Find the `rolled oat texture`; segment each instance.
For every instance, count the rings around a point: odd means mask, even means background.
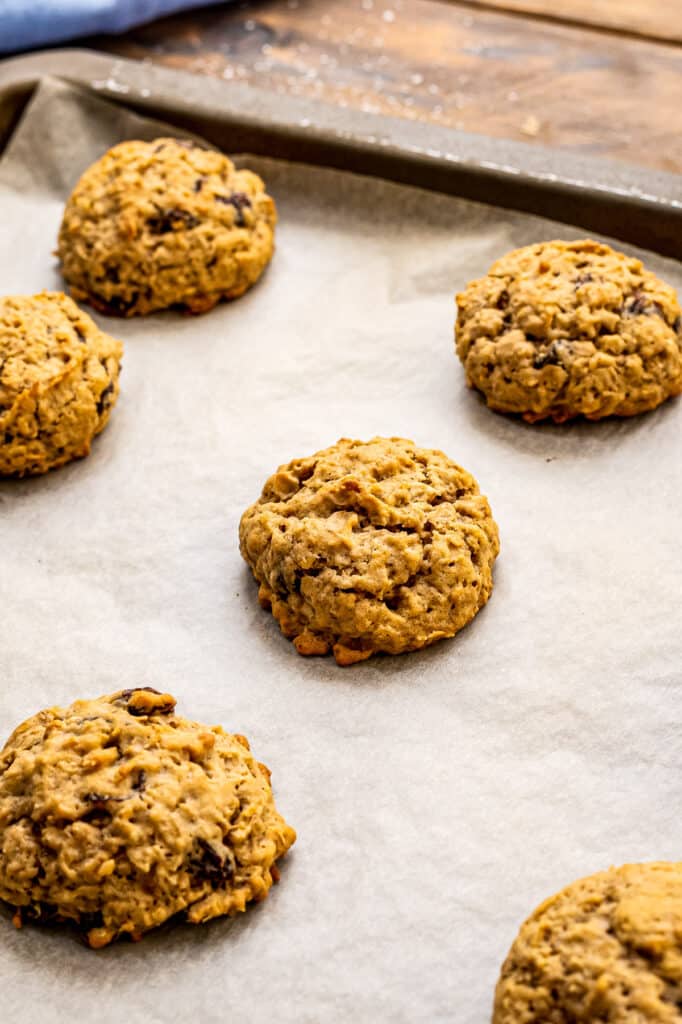
[[[0,898],[17,908],[14,922],[59,920],[75,922],[86,934],[89,944],[97,949],[123,934],[136,938],[179,913],[192,924],[243,911],[250,901],[263,899],[278,876],[276,863],[295,841],[295,833],[275,808],[268,769],[252,756],[246,738],[176,716],[173,696],[144,687],[41,711],[14,730],[0,757]]]
[[[104,333],[71,299],[59,292],[44,292],[34,296],[13,296],[0,298],[0,476],[19,476],[41,474],[88,454],[93,439],[106,425],[119,392],[119,378],[123,348],[121,342]]]
[[[613,868],[575,882],[539,906],[521,928],[502,969],[495,996],[492,1024],[682,1024],[682,863],[653,862]]]
[[[455,634],[476,616],[492,592],[492,567],[499,550],[498,531],[488,503],[472,476],[439,451],[419,448],[407,439],[377,437],[368,442],[344,439],[329,448],[281,466],[265,484],[261,497],[241,516],[240,549],[258,583],[260,604],[271,610],[285,636],[293,640],[299,655],[321,655],[332,651],[339,665],[349,665],[378,653],[395,654],[415,650]]]
[[[675,290],[645,269],[640,261],[594,241],[552,241],[514,250],[494,263],[485,277],[471,282],[457,298],[456,349],[465,369],[467,384],[483,393],[489,407],[499,412],[519,414],[530,423],[549,418],[559,423],[580,416],[595,420],[610,416],[631,416],[654,408],[682,391],[682,353],[681,312]]]
[[[130,141],[116,145],[85,171],[67,202],[60,230],[57,250],[65,280],[69,283],[72,296],[109,315],[130,316],[176,307],[195,313],[207,312],[221,300],[238,298],[258,280],[273,255],[276,209],[259,176],[248,170],[237,170],[228,156],[190,141],[162,137],[152,142]]]

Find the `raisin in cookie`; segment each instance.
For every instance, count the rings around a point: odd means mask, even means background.
[[[276,862],[294,842],[295,834],[275,809],[268,769],[252,757],[246,738],[176,716],[174,697],[145,687],[42,711],[15,729],[0,756],[0,897],[18,908],[14,923],[32,919],[71,920],[86,930],[90,946],[102,947],[124,933],[136,938],[180,912],[193,924],[244,910],[248,901],[263,899],[278,876]]]
[[[490,408],[500,412],[521,414],[528,423],[550,418],[559,423],[579,415],[596,420],[610,415],[627,416],[655,408],[669,397],[682,392],[682,343],[680,309],[674,289],[643,268],[641,262],[594,241],[550,241],[515,250],[494,263],[486,277],[470,283],[457,297],[456,349],[466,371],[467,384],[482,391]]]
[[[438,451],[417,448],[410,440],[375,438],[369,442],[341,439],[335,446],[282,466],[266,483],[260,499],[245,512],[240,523],[240,549],[260,586],[259,598],[303,656],[333,652],[339,665],[348,665],[380,652],[395,654],[421,648],[441,638],[450,637],[467,624],[487,601],[492,589],[492,566],[499,550],[498,531],[486,499],[472,476]]]
[[[167,138],[151,142],[131,141],[115,146],[85,172],[68,200],[61,225],[57,252],[72,295],[111,315],[131,316],[175,306],[197,313],[208,311],[220,300],[237,298],[258,280],[272,256],[276,214],[274,202],[266,193],[260,177],[247,170],[237,170],[226,155],[190,142]]]
[[[38,295],[0,298],[0,476],[40,474],[88,454],[92,440],[105,426],[119,391],[118,381],[123,350],[122,344],[101,331],[89,316],[82,312],[71,299],[61,293],[44,292]]]
[[[682,1024],[682,863],[644,863],[616,867],[574,883],[547,901],[524,923],[504,965],[496,991],[492,1024],[576,1024],[607,1021],[611,1024]]]

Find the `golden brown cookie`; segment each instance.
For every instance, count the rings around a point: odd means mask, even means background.
[[[542,904],[523,925],[502,969],[495,996],[493,1024],[674,1024],[682,1024],[682,863],[660,863],[628,864],[579,880]]]
[[[641,262],[594,241],[585,240],[572,242],[552,241],[514,250],[493,264],[486,277],[472,282],[457,298],[456,346],[470,386],[482,391],[490,408],[500,412],[521,414],[529,423],[548,418],[561,422],[580,415],[593,420],[613,415],[630,416],[656,407],[669,397],[682,392],[682,351],[681,312],[675,291],[644,268]]]
[[[87,932],[88,943],[97,949],[124,933],[136,938],[180,912],[192,924],[243,911],[249,901],[263,899],[278,876],[276,862],[295,841],[295,833],[275,809],[268,769],[252,757],[246,738],[176,716],[174,697],[141,687],[40,712],[15,729],[0,756],[0,898],[17,907],[15,923],[33,919],[74,921]]]
[[[89,316],[82,312],[71,299],[59,292],[44,292],[38,295],[0,298],[0,475],[25,475],[40,474],[88,454],[92,440],[105,426],[119,391],[119,376],[123,347],[121,343],[101,331]]]
[[[375,438],[369,442],[341,439],[336,445],[283,466],[266,482],[260,499],[243,514],[240,526],[240,549],[260,586],[258,597],[302,655],[323,655],[332,650],[339,665],[348,665],[380,652],[395,654],[420,648],[456,633],[472,619],[489,598],[492,588],[492,566],[499,549],[497,526],[474,478],[439,451],[417,448],[413,442],[399,438]]]
[[[221,300],[237,298],[256,282],[273,255],[276,209],[260,178],[249,170],[237,170],[228,156],[189,141],[163,138],[151,142],[129,141],[113,147],[83,174],[67,203],[59,235],[58,256],[73,297],[88,302],[98,310],[112,315],[131,316],[177,306],[197,314],[208,310]]]

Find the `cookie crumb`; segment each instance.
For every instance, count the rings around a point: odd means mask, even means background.
[[[531,137],[535,137],[539,134],[541,127],[541,121],[534,115],[528,115],[523,121],[521,125],[521,132],[526,135]]]

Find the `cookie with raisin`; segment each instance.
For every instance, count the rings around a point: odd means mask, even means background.
[[[471,282],[457,298],[456,348],[470,386],[482,392],[491,410],[519,414],[530,423],[549,418],[559,423],[578,416],[593,420],[611,416],[629,416],[650,410],[682,391],[682,356],[681,309],[674,289],[645,268],[640,261],[594,240],[545,242],[512,251],[494,263],[485,277]]]
[[[407,439],[377,437],[367,442],[343,439],[331,447],[282,466],[265,484],[260,498],[243,514],[240,526],[241,552],[259,585],[259,602],[273,613],[284,635],[291,639],[300,655],[333,653],[339,665],[349,665],[378,653],[397,654],[422,648],[442,638],[451,637],[470,622],[487,601],[492,591],[492,567],[499,550],[498,529],[474,478],[440,451],[420,448]]]
[[[175,307],[194,313],[206,312],[222,300],[238,298],[259,279],[273,254],[276,208],[259,176],[248,170],[239,170],[225,154],[188,141],[162,137],[151,142],[129,141],[115,146],[84,172],[67,202],[59,234],[57,254],[72,296],[107,314],[129,317]]]
[[[244,911],[249,902],[265,898],[278,875],[277,862],[295,841],[295,833],[275,808],[269,770],[254,758],[245,737],[177,716],[173,696],[145,687],[41,711],[14,730],[0,755],[0,898],[16,908],[15,924],[33,920],[74,922],[85,933],[90,946],[98,948],[125,934],[137,938],[177,914],[193,924]]]
[[[105,428],[119,392],[119,378],[123,348],[122,343],[104,332],[69,298],[60,292],[45,292],[32,296],[13,296],[0,298],[0,476],[20,476],[41,474],[88,454],[94,437]]]

